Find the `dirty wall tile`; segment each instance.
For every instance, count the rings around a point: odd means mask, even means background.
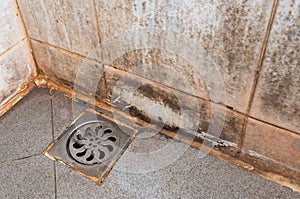
[[[244,116],[219,105],[215,104],[212,108],[212,103],[167,87],[120,70],[109,67],[105,67],[105,74],[108,97],[114,107],[122,110],[127,111],[131,114],[138,112],[139,116],[143,115],[143,119],[149,122],[151,120],[163,122],[168,126],[173,127],[180,126],[191,130],[203,132],[208,132],[209,127],[213,120],[214,124],[210,128],[215,129],[221,129],[220,139],[226,140],[235,144],[235,147],[240,141],[244,118]],[[179,119],[182,115],[183,120]],[[214,118],[212,119],[212,113]]]
[[[260,157],[261,155],[268,159],[274,160],[281,163],[286,165],[299,171],[300,167],[300,136],[294,133],[280,129],[275,127],[258,121],[253,119],[249,119],[245,135],[244,142],[242,149],[244,151],[255,156]]]
[[[104,80],[102,76],[103,74],[103,65],[76,55],[74,55],[51,46],[42,44],[38,42],[33,41],[32,44],[37,63],[39,68],[53,80],[58,83],[68,87],[73,88],[75,92],[80,91],[84,93],[92,96],[95,94],[101,98],[105,93]]]
[[[264,1],[257,0],[253,1],[221,1],[216,5],[216,9],[213,16],[214,20],[212,23],[213,38],[212,39],[212,52],[214,56],[215,65],[219,65],[225,82],[227,99],[228,105],[242,112],[245,112],[247,108],[250,96],[255,73],[268,22],[271,14],[272,6],[274,1],[270,0]]]
[[[296,132],[300,134],[300,51],[300,1],[279,1],[279,2],[271,32],[264,60],[263,65],[251,110],[251,116],[285,128]]]
[[[114,107],[124,111],[134,112],[135,107],[148,116],[152,116],[154,120],[162,122],[165,121],[168,125],[173,126],[180,123],[192,129],[197,129],[196,123],[198,119],[195,115],[194,119],[188,115],[196,109],[197,102],[197,98],[193,98],[188,95],[184,95],[175,90],[169,89],[164,86],[159,86],[154,82],[144,79],[123,71],[106,66],[105,69],[105,75],[108,98],[114,106]],[[186,111],[187,120],[185,124],[179,116],[183,110],[181,108],[187,108]],[[129,107],[131,105],[134,107]]]
[[[120,69],[133,74],[167,86],[196,96],[200,96],[206,99],[210,99],[209,93],[207,89],[207,85],[205,84],[205,80],[201,77],[201,73],[186,60],[178,55],[167,50],[161,49],[152,49],[147,51],[143,50],[137,50],[129,52],[125,54],[121,57],[115,60],[112,64],[113,67]]]
[[[21,24],[20,18],[16,8],[16,5],[14,0],[4,0],[6,1],[1,1],[0,12],[0,25],[1,29],[0,34],[0,54],[14,45],[19,41],[25,37],[25,33]]]
[[[87,56],[89,56],[90,52],[95,49],[97,43],[98,45],[96,20],[94,16],[92,0],[82,1],[64,0],[66,1],[35,1],[19,0],[20,8],[23,15],[25,23],[29,36],[35,39],[43,41],[68,50],[74,52]],[[97,54],[92,53],[93,58],[97,58]]]
[[[96,0],[102,44],[109,46],[112,53],[120,52],[120,54],[108,56],[120,59],[114,63],[106,62],[106,56],[102,55],[104,63],[123,70],[145,77],[145,74],[155,74],[156,78],[150,75],[146,77],[168,86],[177,88],[182,91],[189,93],[185,87],[180,85],[174,86],[174,82],[181,76],[188,78],[193,87],[198,88],[196,95],[209,100],[209,94],[206,90],[206,82],[195,75],[193,66],[204,77],[213,64],[222,76],[227,97],[227,105],[231,106],[238,111],[246,112],[257,62],[261,48],[272,7],[274,1],[252,1],[242,2],[233,0],[229,2],[219,1],[199,1],[195,0],[173,1],[147,1],[143,0],[133,1],[128,0],[122,1],[112,1]],[[143,65],[148,62],[156,64],[167,64],[171,71],[167,74],[162,73],[157,74],[155,69],[150,67],[137,72],[131,68]],[[157,57],[148,51],[154,48],[163,49],[177,55],[188,63],[197,56],[200,58],[196,63],[192,62],[189,67],[183,67],[189,65],[177,59],[171,60],[166,53],[159,52]],[[164,36],[159,33],[161,39],[155,39],[152,35],[161,30],[167,32]],[[135,52],[141,56],[134,56],[135,50],[142,52]],[[149,32],[143,32],[147,27]],[[163,58],[168,61],[163,62]],[[185,74],[194,74],[189,76]]]
[[[8,100],[17,92],[19,91],[23,83],[27,81],[28,77],[35,73],[35,65],[30,52],[28,48],[27,41],[25,40],[4,54],[0,58],[0,75],[1,73],[0,80],[0,105],[4,104]]]

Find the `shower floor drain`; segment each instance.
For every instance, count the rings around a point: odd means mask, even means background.
[[[69,126],[56,141],[50,144],[44,152],[45,155],[52,159],[64,164],[85,176],[100,184],[104,179],[117,160],[135,135],[137,131],[119,122],[115,122],[111,119],[92,110],[87,110],[79,115]]]

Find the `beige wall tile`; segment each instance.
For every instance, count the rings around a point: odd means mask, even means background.
[[[249,119],[246,131],[245,137],[244,144],[242,149],[248,153],[253,155],[257,157],[265,156],[261,158],[264,158],[270,159],[281,163],[291,168],[295,169],[300,170],[300,136],[296,134],[266,124],[252,119]]]
[[[38,66],[46,74],[53,80],[61,85],[69,87],[74,89],[74,91],[80,91],[92,96],[95,94],[99,94],[99,96],[105,95],[104,78],[102,77],[103,71],[103,65],[96,62],[58,49],[54,47],[37,42],[33,41],[32,43],[34,52]],[[76,85],[74,88],[74,83]]]
[[[20,8],[24,17],[25,23],[29,36],[35,39],[40,40],[82,55],[88,56],[92,50],[94,50],[97,44],[98,44],[96,22],[95,16],[93,10],[93,5],[91,0],[83,1],[75,1],[71,0],[63,1],[35,1],[19,0]],[[92,54],[93,58],[97,58],[96,54]]]

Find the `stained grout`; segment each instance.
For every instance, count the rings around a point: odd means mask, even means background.
[[[271,13],[267,27],[265,34],[265,35],[260,53],[256,69],[255,71],[256,71],[254,78],[250,96],[248,103],[247,109],[245,115],[246,113],[247,117],[245,117],[241,134],[241,140],[237,147],[238,151],[239,154],[240,152],[244,142],[246,130],[250,116],[249,116],[254,98],[255,93],[260,75],[260,71],[262,70],[263,61],[265,56],[267,46],[271,31],[272,26],[274,21],[275,16],[278,5],[278,0],[274,0],[274,2],[272,8]]]
[[[97,7],[96,9],[96,4],[95,0],[93,0],[92,5],[93,3],[93,10],[96,23],[97,33],[97,38],[100,46],[101,42],[101,35],[99,23],[98,16]],[[102,48],[100,48],[99,47],[98,52],[100,56],[101,57],[102,57],[101,54],[102,53],[100,49]]]
[[[27,39],[27,45],[30,51],[30,55],[32,56],[33,61],[35,65],[35,69],[36,69],[38,73],[38,69],[40,69],[36,66],[38,66],[37,63],[36,58],[34,54],[31,41],[29,35],[28,31],[26,27],[24,18],[19,5],[18,0],[15,0],[15,4],[16,8],[17,11],[20,16],[20,20],[21,20],[22,27],[25,33],[25,39]]]
[[[26,37],[22,39],[15,44],[10,47],[1,53],[0,52],[0,57],[3,56],[14,49],[21,43],[27,39]]]
[[[66,52],[64,53],[68,53],[74,56],[78,57],[82,59],[86,59],[97,62],[97,63],[101,63],[102,64],[99,60],[93,59],[84,55],[77,53],[71,51],[55,45],[49,43],[35,38],[29,37],[30,39],[31,40],[44,45],[49,47],[49,46],[61,51]]]

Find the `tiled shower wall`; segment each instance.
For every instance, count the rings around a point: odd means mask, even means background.
[[[35,73],[35,66],[29,49],[28,40],[26,39],[26,35],[23,24],[21,22],[20,14],[17,10],[17,3],[13,0],[2,0],[0,8],[0,25],[1,29],[0,34],[0,107],[2,107],[13,97],[21,90],[22,84],[26,83],[29,77]]]
[[[183,106],[191,110],[185,119],[185,127],[207,132],[211,121],[211,113],[215,112],[216,126],[222,127],[222,112],[226,113],[224,125],[220,138],[228,143],[218,147],[225,152],[237,157],[242,154],[271,162],[298,174],[295,178],[300,179],[300,62],[300,1],[286,0],[275,1],[269,0],[238,1],[234,0],[229,1],[179,0],[170,1],[144,0],[92,0],[82,1],[66,0],[62,1],[18,0],[38,66],[52,81],[73,89],[76,80],[76,90],[91,94],[96,93],[97,99],[110,103],[123,102],[132,113],[140,112],[146,118],[151,115],[152,119],[165,121],[169,126],[176,126]],[[217,85],[223,85],[226,95],[226,103],[212,99],[210,91]],[[209,73],[213,67],[217,68],[222,80]],[[203,75],[212,79],[216,78],[214,84],[208,85]],[[196,64],[189,59],[194,56],[202,58]],[[162,111],[158,113],[148,107],[155,107]],[[137,98],[131,102],[130,93]],[[254,160],[245,157],[246,162]],[[121,96],[113,100],[111,96]],[[192,101],[198,103],[194,108]],[[84,79],[78,74],[85,74]],[[93,88],[96,82],[97,88]],[[178,97],[183,104],[179,103]],[[167,115],[172,117],[163,118]]]

